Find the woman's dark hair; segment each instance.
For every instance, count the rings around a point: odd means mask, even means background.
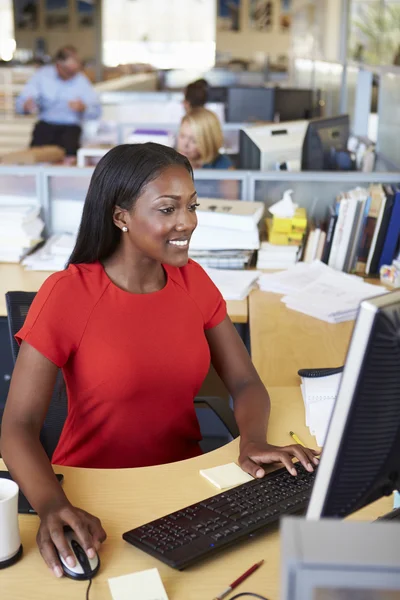
[[[91,263],[105,259],[113,254],[119,244],[122,232],[113,222],[113,212],[116,205],[130,211],[146,185],[153,180],[168,167],[178,165],[184,167],[193,178],[193,172],[189,160],[172,148],[151,142],[142,144],[127,144],[116,146],[101,158],[93,173],[85,201],[76,244],[67,264]]]
[[[207,81],[204,79],[199,79],[187,85],[185,92],[185,100],[190,104],[191,108],[203,107],[207,103],[208,97],[208,89],[209,87]]]

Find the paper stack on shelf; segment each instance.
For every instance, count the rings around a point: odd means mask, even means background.
[[[246,298],[252,288],[254,287],[257,280],[260,275],[260,271],[233,270],[211,269],[206,269],[206,271],[216,286],[217,286],[225,300],[242,300]]]
[[[322,377],[312,377],[302,378],[301,389],[305,408],[306,422],[311,434],[316,437],[318,446],[322,447],[324,444],[329,425],[330,420],[337,396],[342,373]]]
[[[64,269],[65,265],[70,257],[76,241],[76,236],[71,234],[59,234],[51,236],[41,248],[24,259],[22,263],[28,270],[47,271],[58,271]]]
[[[17,263],[42,240],[41,234],[44,228],[44,223],[39,216],[40,211],[40,207],[37,203],[25,204],[7,204],[0,201],[0,262],[13,262]]]
[[[204,268],[244,269],[249,266],[254,255],[254,251],[240,250],[216,250],[212,251],[204,250],[199,250],[191,252],[189,248],[189,256]]]
[[[262,241],[260,250],[258,252],[257,265],[257,269],[274,270],[282,270],[288,268],[296,263],[299,252],[299,246],[291,246],[277,245]]]
[[[259,281],[260,290],[286,294],[282,299],[287,307],[313,317],[332,323],[336,323],[355,319],[360,302],[364,299],[386,293],[383,287],[366,283],[359,277],[336,271],[317,261],[310,264],[300,263],[283,272],[275,274],[263,274]]]
[[[264,204],[259,202],[247,202],[236,200],[227,200],[200,198],[198,201],[200,205],[197,212],[198,218],[198,225],[192,236],[189,253],[194,260],[198,260],[198,255],[202,260],[198,261],[205,264],[205,258],[221,258],[221,251],[240,251],[249,252],[258,249],[260,244],[258,225],[264,210]],[[238,252],[224,257],[224,266],[231,268],[237,268],[238,264],[237,255],[241,255],[243,267],[248,261],[250,254],[244,255]]]

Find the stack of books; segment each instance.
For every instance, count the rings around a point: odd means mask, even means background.
[[[7,262],[18,263],[25,256],[36,246],[43,241],[41,235],[44,228],[44,223],[40,217],[40,207],[37,203],[27,204],[10,204],[0,203],[0,262]]]
[[[200,205],[197,212],[198,218],[198,225],[191,238],[189,253],[190,257],[199,262],[204,266],[231,268],[244,268],[249,262],[254,251],[258,249],[260,244],[258,225],[264,211],[264,204],[260,202],[247,202],[236,200],[227,200],[200,198],[198,201]]]
[[[398,252],[400,232],[400,191],[388,186],[372,185],[368,188],[357,188],[339,196],[335,204],[330,210],[327,226],[326,241],[323,252],[322,260],[334,269],[346,272],[354,272],[361,275],[377,275],[382,265],[390,265]]]
[[[76,236],[71,234],[58,234],[50,237],[46,242],[43,247],[26,257],[22,263],[26,269],[38,271],[56,271],[63,270],[72,252],[76,242]]]

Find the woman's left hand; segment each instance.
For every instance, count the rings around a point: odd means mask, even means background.
[[[249,441],[240,446],[239,464],[243,470],[247,472],[254,477],[259,478],[264,477],[265,473],[262,464],[282,463],[293,476],[297,475],[296,468],[292,461],[294,457],[299,460],[307,471],[311,472],[314,470],[313,465],[318,465],[319,461],[317,457],[321,452],[295,444],[281,447],[269,444],[266,442],[253,442]]]

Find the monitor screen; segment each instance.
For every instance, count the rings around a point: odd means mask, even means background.
[[[338,517],[343,518],[370,503],[400,488],[400,289],[362,302],[359,311],[348,352],[339,390],[307,513],[307,518]]]
[[[317,119],[310,121],[304,140],[302,152],[302,162],[301,166],[302,170],[310,171],[333,170],[340,170],[340,163],[337,159],[337,152],[346,153],[348,140],[350,133],[350,124],[348,115],[341,115],[336,117]]]
[[[261,121],[272,122],[274,118],[274,88],[256,87],[233,87],[228,88],[226,114],[227,122],[232,122],[239,123]]]
[[[314,112],[314,91],[310,89],[280,88],[275,88],[275,114],[279,119],[281,121],[289,121],[306,119],[310,119],[316,116]]]

